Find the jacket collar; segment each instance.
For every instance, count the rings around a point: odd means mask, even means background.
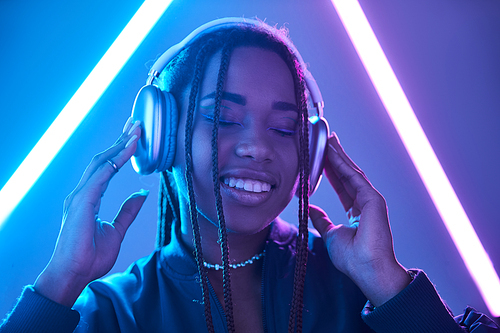
[[[160,263],[162,270],[171,275],[176,276],[181,279],[194,278],[198,275],[198,269],[194,255],[181,240],[180,229],[176,224],[172,229],[171,234],[171,242],[166,246],[161,249],[161,258]],[[271,225],[271,229],[268,238],[266,246],[266,257],[270,257],[281,262],[284,260],[289,261],[291,252],[290,248],[294,249],[297,232],[296,227],[284,221],[278,217]],[[287,269],[278,275],[286,274]]]

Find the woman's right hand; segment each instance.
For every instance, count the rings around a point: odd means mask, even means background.
[[[112,177],[131,157],[135,151],[140,133],[139,121],[132,124],[130,117],[124,128],[123,133],[112,147],[94,157],[84,173],[78,185],[65,200],[62,226],[52,258],[47,266],[37,279],[34,285],[36,291],[46,297],[66,306],[72,306],[86,285],[92,281],[105,275],[113,266],[117,258],[121,244],[127,230],[137,215],[147,196],[148,192],[143,190],[133,194],[123,203],[116,216],[112,222],[101,221],[98,216],[101,200]]]

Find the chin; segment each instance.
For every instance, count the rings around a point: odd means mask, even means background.
[[[265,216],[262,212],[255,214],[247,213],[245,208],[244,210],[239,210],[237,214],[233,216],[230,212],[225,213],[226,226],[228,233],[234,234],[249,235],[257,234],[265,229],[276,219],[277,215],[275,217],[274,214]]]
[[[226,225],[228,234],[241,235],[253,235],[258,233],[267,228],[270,224],[271,223],[269,223],[257,228],[254,226],[246,226],[236,225],[232,229],[230,225]]]

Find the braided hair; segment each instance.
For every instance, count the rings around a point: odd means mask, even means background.
[[[207,271],[203,264],[203,256],[193,183],[192,137],[193,117],[197,105],[198,93],[203,77],[203,71],[206,61],[215,53],[222,50],[222,54],[216,88],[212,141],[212,176],[214,188],[216,210],[219,224],[219,240],[221,248],[223,272],[223,287],[226,319],[229,332],[235,332],[229,263],[229,250],[227,242],[227,234],[221,196],[218,169],[218,132],[222,95],[232,50],[240,46],[256,46],[276,52],[286,63],[292,74],[299,113],[299,186],[297,191],[299,198],[299,230],[296,246],[296,258],[293,295],[290,305],[288,332],[302,332],[303,293],[307,261],[309,188],[309,169],[308,114],[304,80],[301,65],[283,40],[287,38],[285,31],[271,28],[262,29],[257,26],[243,26],[223,28],[210,32],[198,37],[186,47],[169,63],[160,76],[159,84],[162,89],[171,92],[179,102],[183,91],[190,85],[185,127],[185,154],[186,164],[185,177],[188,190],[188,199],[195,251],[195,256],[199,273],[207,327],[209,332],[214,332],[210,307]],[[157,237],[157,247],[161,248],[170,242],[171,226],[180,223],[179,200],[174,178],[169,171],[161,173],[159,196],[159,217]]]

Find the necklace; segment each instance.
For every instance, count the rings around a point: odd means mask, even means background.
[[[243,267],[247,265],[252,264],[256,261],[262,258],[265,254],[265,249],[262,253],[254,255],[253,257],[245,261],[241,262],[237,264],[229,264],[229,268],[230,267],[234,269],[241,267]],[[223,266],[218,264],[211,264],[204,261],[203,260],[204,267],[211,269],[219,270],[223,270]]]

